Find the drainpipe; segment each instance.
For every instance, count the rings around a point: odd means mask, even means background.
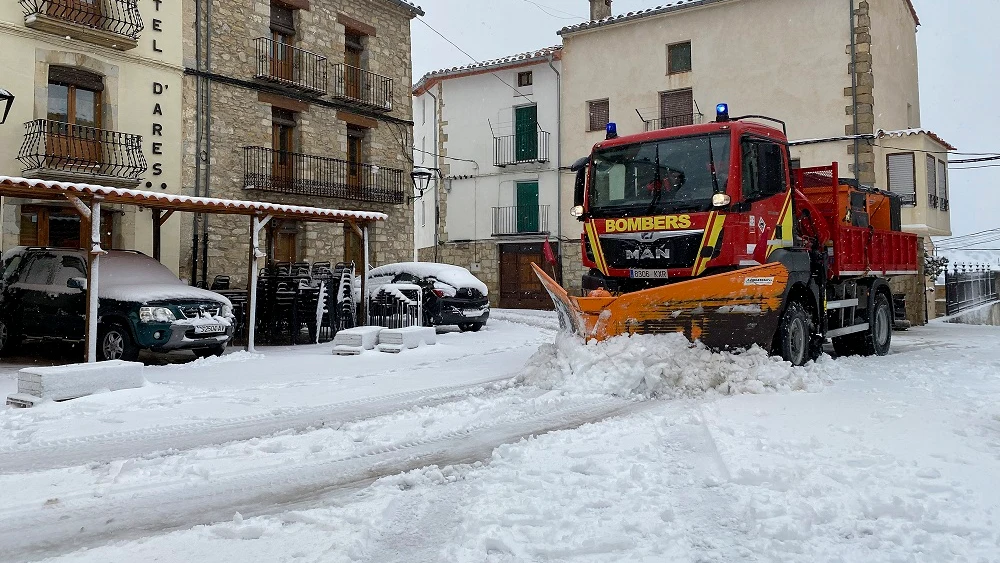
[[[436,170],[436,174],[434,178],[434,234],[433,238],[434,252],[434,262],[439,262],[439,234],[440,214],[439,205],[440,197],[439,192],[441,187],[440,180],[441,174],[440,172],[438,138],[439,119],[438,110],[438,98],[428,89],[427,94],[431,96],[434,101],[434,108],[433,117],[434,129],[432,138],[434,150],[434,167]]]
[[[195,178],[194,197],[200,196],[201,184],[201,171],[202,127],[201,117],[202,111],[202,85],[203,79],[200,72],[202,68],[202,54],[201,37],[202,29],[201,18],[202,0],[196,0],[195,22],[196,32],[196,67],[199,73],[195,78],[196,82],[196,104],[195,167]],[[199,224],[198,219],[198,214],[192,214],[191,268],[190,279],[190,285],[196,285],[197,279],[197,271],[199,242],[198,231]]]
[[[849,0],[849,21],[850,25],[849,29],[851,52],[851,58],[850,67],[852,82],[852,107],[854,143],[854,177],[856,182],[859,181],[859,156],[858,152],[860,140],[857,136],[858,135],[857,96],[856,45],[854,8],[854,0]]]
[[[561,263],[561,226],[562,207],[561,174],[560,170],[561,166],[561,80],[561,74],[553,64],[554,56],[550,53],[548,57],[548,66],[552,69],[556,76],[557,90],[557,125],[556,129],[557,137],[557,141],[555,165],[557,200],[557,220],[556,239],[557,243],[559,259]]]
[[[207,160],[205,164],[205,174],[204,196],[210,198],[212,139],[212,105],[211,80],[207,79],[207,86],[205,90],[206,100],[206,129],[208,133],[205,137]],[[201,223],[202,227],[202,247],[201,278],[202,286],[207,288],[208,244],[208,232],[209,214],[203,214]],[[209,1],[207,6],[206,25],[208,36],[205,48],[206,56],[206,70],[211,73],[212,67],[211,62],[212,50],[211,35],[212,23],[213,1]]]

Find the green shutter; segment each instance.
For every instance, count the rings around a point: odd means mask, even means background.
[[[539,232],[539,211],[538,182],[517,182],[516,187],[517,225],[518,232]]]
[[[527,106],[515,108],[515,153],[517,162],[522,162],[536,160],[538,156],[537,111],[537,106]]]

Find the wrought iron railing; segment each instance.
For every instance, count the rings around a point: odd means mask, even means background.
[[[545,233],[549,232],[549,223],[548,219],[549,209],[548,205],[520,206],[493,207],[493,236]]]
[[[547,162],[549,158],[549,145],[550,133],[543,131],[533,131],[528,133],[494,137],[494,163],[497,167],[534,162]]]
[[[80,0],[19,0],[26,19],[41,16],[46,16],[86,27],[103,30],[136,40],[143,29],[143,24],[136,0],[101,0],[93,3]]]
[[[244,147],[245,165],[244,188],[285,193],[385,203],[404,203],[404,171],[365,163],[354,163],[333,158],[275,150],[263,147]]]
[[[393,82],[391,78],[373,73],[360,68],[344,64],[334,64],[332,96],[341,100],[383,111],[391,111],[393,100]]]
[[[314,53],[264,37],[255,39],[257,65],[255,77],[261,79],[277,82],[287,86],[318,93],[326,94],[328,86],[328,71],[326,58]]]
[[[35,120],[25,123],[26,130],[21,148],[17,157],[27,171],[47,171],[81,175],[103,176],[137,181],[148,167],[142,151],[142,136],[47,120]]]
[[[946,300],[946,309],[949,316],[975,307],[979,305],[1000,299],[998,295],[997,278],[998,272],[991,271],[990,266],[978,265],[955,264],[952,271],[945,270]]]
[[[645,130],[646,132],[673,127],[688,125],[699,124],[703,123],[704,115],[698,111],[690,114],[683,114],[647,120],[644,120]]]
[[[949,211],[950,207],[948,199],[943,197],[939,199],[939,207],[941,211]]]
[[[900,200],[901,206],[912,207],[916,206],[917,201],[917,197],[916,192],[892,192],[899,196]]]
[[[937,208],[939,205],[939,197],[935,194],[928,194],[928,206],[931,208]]]

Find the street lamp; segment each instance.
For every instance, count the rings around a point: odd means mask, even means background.
[[[11,107],[14,100],[14,95],[8,91],[0,88],[0,102],[5,102],[5,106],[2,118],[0,118],[0,124],[4,123],[7,117]]]
[[[431,178],[434,176],[432,169],[421,167],[415,167],[411,173],[411,178],[413,186],[418,195],[409,197],[409,201],[421,198],[429,186]]]

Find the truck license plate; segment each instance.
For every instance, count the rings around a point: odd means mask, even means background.
[[[668,269],[631,269],[631,278],[640,279],[662,279],[668,277]]]
[[[199,334],[220,333],[225,332],[224,327],[220,324],[210,324],[208,325],[198,325],[194,327],[195,334]]]

